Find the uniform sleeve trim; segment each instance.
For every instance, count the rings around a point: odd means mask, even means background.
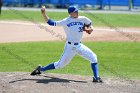
[[[49,19],[47,23],[52,26],[56,26],[56,22],[50,19]]]

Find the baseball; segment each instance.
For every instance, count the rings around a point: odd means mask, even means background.
[[[45,13],[45,6],[42,6],[41,11],[43,13]]]
[[[45,8],[45,6],[42,6],[42,8]]]

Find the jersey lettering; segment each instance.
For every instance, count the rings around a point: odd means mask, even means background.
[[[81,22],[70,22],[72,23],[68,23],[67,26],[70,27],[76,25],[83,25],[83,23]]]
[[[77,32],[83,32],[83,27],[79,27],[78,29],[80,30]]]

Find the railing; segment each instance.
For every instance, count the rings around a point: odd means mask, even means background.
[[[62,6],[66,5],[70,5],[75,4],[80,6],[83,5],[89,4],[93,6],[99,5],[102,6],[109,6],[111,9],[111,6],[127,6],[130,10],[131,6],[133,7],[138,6],[136,7],[140,7],[140,0],[1,0],[3,1],[3,5],[6,6],[11,6],[9,5],[16,6],[23,6],[32,5],[30,6],[40,5],[45,4],[43,5],[49,4]]]

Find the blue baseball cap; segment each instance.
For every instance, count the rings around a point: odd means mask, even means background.
[[[79,9],[75,6],[69,6],[68,11],[69,14],[73,12],[79,11],[77,10]]]

